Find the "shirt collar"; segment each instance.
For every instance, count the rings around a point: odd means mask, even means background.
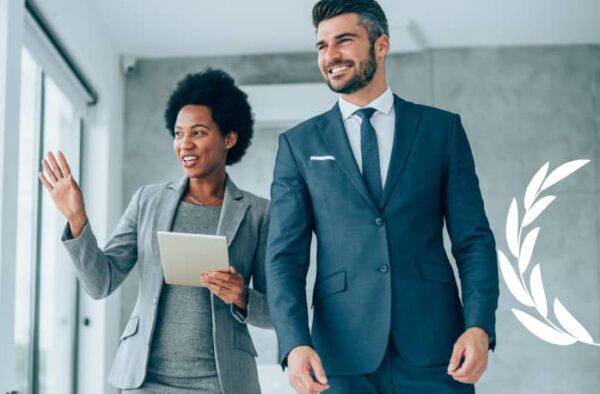
[[[372,101],[363,107],[360,107],[346,100],[340,95],[338,100],[340,111],[342,115],[342,119],[346,120],[354,114],[356,110],[363,108],[370,107],[376,109],[376,111],[386,114],[389,114],[393,106],[394,99],[391,90],[388,85],[388,88],[382,94]]]

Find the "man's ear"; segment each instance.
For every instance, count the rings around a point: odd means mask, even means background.
[[[390,49],[390,43],[389,38],[386,34],[382,34],[375,42],[375,51],[377,55],[381,57],[385,57],[388,53]]]

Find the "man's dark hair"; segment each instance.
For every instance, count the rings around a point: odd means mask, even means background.
[[[226,165],[234,164],[241,159],[250,145],[253,134],[253,119],[250,106],[247,99],[247,95],[235,85],[234,79],[228,74],[221,70],[209,68],[201,72],[186,75],[178,84],[168,100],[164,115],[166,126],[171,135],[174,136],[174,128],[179,111],[186,105],[201,105],[206,106],[211,110],[212,118],[219,127],[221,133],[224,137],[230,132],[235,131],[238,135],[237,143],[229,150],[226,160]]]
[[[368,33],[371,45],[383,34],[389,36],[388,22],[384,12],[379,4],[374,0],[321,0],[314,5],[312,12],[313,25],[317,29],[320,22],[343,14],[354,13],[359,16],[359,23],[365,27]]]

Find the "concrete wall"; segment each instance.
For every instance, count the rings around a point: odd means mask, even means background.
[[[436,50],[415,54],[391,55],[386,62],[392,91],[407,99],[436,106],[460,113],[472,146],[489,219],[496,236],[498,247],[508,253],[505,235],[506,216],[512,198],[517,197],[523,212],[522,198],[529,180],[546,161],[550,161],[550,170],[569,160],[592,159],[590,164],[547,191],[558,197],[534,224],[541,227],[532,263],[540,263],[548,300],[558,298],[590,332],[596,341],[600,342],[600,252],[596,241],[600,235],[599,181],[600,167],[599,137],[600,131],[600,46],[574,46]],[[163,125],[162,114],[169,93],[184,74],[209,66],[222,68],[231,73],[240,85],[321,82],[314,53],[306,54],[272,55],[214,58],[143,60],[127,79],[126,98],[123,199],[126,203],[139,185],[177,178],[181,173],[171,148],[171,140]],[[531,308],[521,306],[512,296],[501,279],[500,307],[497,314],[498,348],[491,358],[489,370],[477,387],[484,393],[504,393],[509,388],[516,393],[593,393],[600,382],[600,348],[579,344],[563,347],[546,344],[529,333],[513,316],[511,309],[516,308],[535,314]],[[277,134],[285,128],[258,124],[253,144],[244,160],[231,170],[232,177],[243,183],[251,176],[252,183],[242,185],[265,196],[272,171]],[[123,289],[122,320],[126,320],[136,296],[136,278],[129,278]],[[257,333],[261,362],[273,363],[274,343],[268,334]]]

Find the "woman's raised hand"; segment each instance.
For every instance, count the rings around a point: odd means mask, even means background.
[[[52,152],[48,152],[47,158],[42,160],[42,164],[44,169],[44,173],[40,172],[38,176],[41,181],[50,195],[54,203],[64,217],[68,220],[73,238],[76,238],[80,235],[87,222],[87,218],[82,194],[79,187],[73,178],[67,160],[59,150],[57,156],[58,162]]]

